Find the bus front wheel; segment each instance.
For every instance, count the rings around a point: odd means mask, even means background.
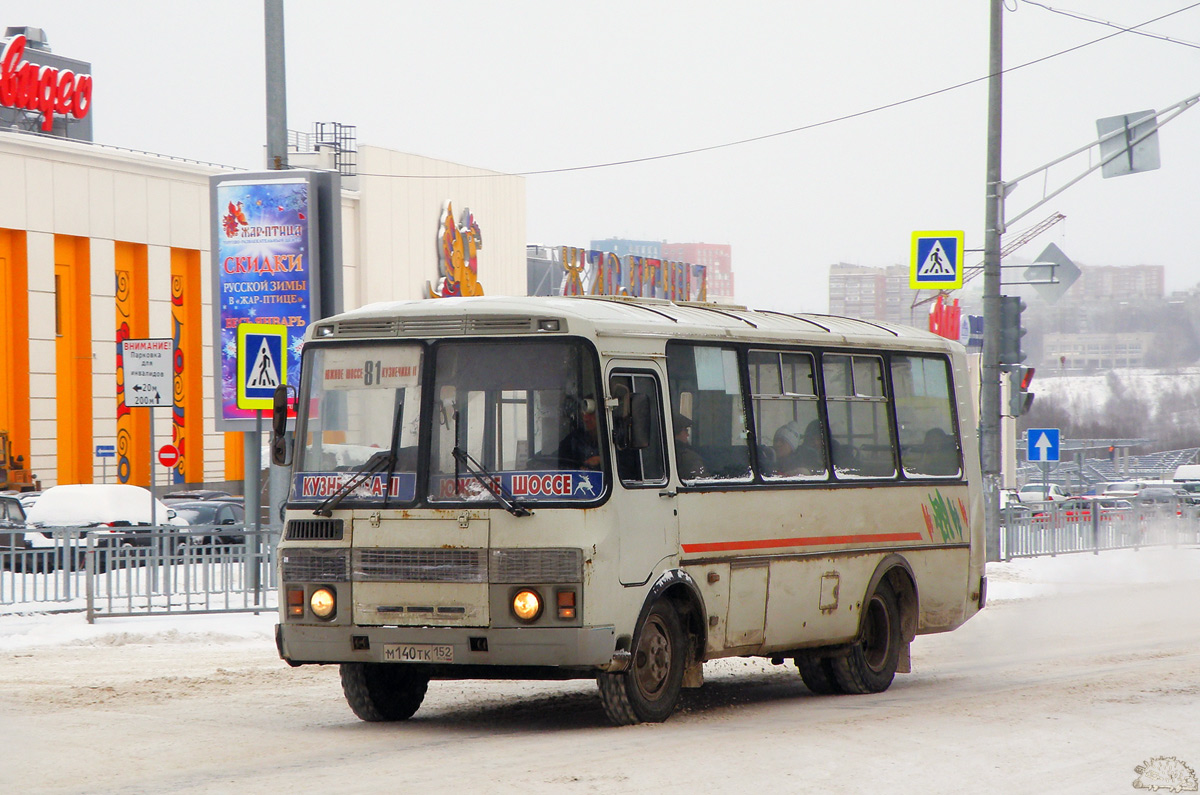
[[[663,722],[671,715],[679,699],[686,660],[686,639],[678,613],[668,600],[658,600],[650,609],[635,636],[629,669],[616,673],[603,673],[598,676],[598,687],[605,712],[610,721],[618,726],[643,722]]]
[[[429,680],[428,676],[405,664],[371,663],[341,663],[340,668],[340,677],[346,700],[356,716],[365,721],[397,721],[409,719],[420,706],[426,693]]]
[[[897,671],[901,641],[901,619],[898,600],[891,585],[885,580],[880,582],[867,603],[860,637],[846,655],[832,658],[832,669],[838,685],[844,693],[859,694],[883,692],[889,687]]]

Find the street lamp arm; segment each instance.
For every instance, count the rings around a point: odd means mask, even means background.
[[[1001,218],[1001,230],[1006,229],[1009,224],[1015,223],[1094,172],[1125,153],[1134,146],[1141,143],[1156,133],[1158,129],[1200,101],[1200,94],[1195,94],[1170,106],[1157,114],[1153,112],[1128,124],[1128,128],[1135,128],[1141,124],[1152,121],[1158,116],[1158,121],[1149,129],[1127,144],[1127,148],[1114,151],[1094,165],[1048,194],[1044,195],[1042,199],[1011,218],[1005,217],[1002,207]],[[1125,133],[1124,129],[1117,129],[1104,135],[1093,141],[1003,184],[1002,194],[1006,196],[1022,181],[1032,176],[1046,172],[1054,166],[1102,144],[1107,141]]]

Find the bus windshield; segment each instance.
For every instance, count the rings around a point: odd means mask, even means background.
[[[469,457],[469,462],[486,474],[500,491],[522,502],[549,501],[591,501],[602,497],[606,480],[599,425],[602,414],[594,358],[580,341],[563,341],[443,342],[435,350],[435,371],[428,499],[432,502],[495,500],[489,489],[465,470],[462,458],[454,455],[456,447]]]
[[[411,343],[344,347],[313,347],[306,360],[307,402],[301,409],[298,451],[294,470],[293,499],[306,500],[325,500],[349,483],[376,453],[390,451],[395,455],[390,474],[382,470],[362,479],[344,501],[413,501],[415,496],[417,452],[419,429],[422,347]]]

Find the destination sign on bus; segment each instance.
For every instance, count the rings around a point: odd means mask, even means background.
[[[399,348],[378,346],[367,349],[331,348],[325,352],[322,371],[323,387],[328,390],[342,390],[368,388],[392,389],[404,387],[414,387],[418,385],[420,372],[420,350],[412,347]]]
[[[385,496],[391,499],[410,502],[415,497],[416,485],[416,477],[414,473],[396,472],[389,477],[381,472],[367,477],[346,496],[346,501],[351,502],[356,499],[381,499]],[[324,500],[338,493],[348,483],[359,476],[355,472],[311,472],[296,475],[294,479],[293,497],[298,500]]]
[[[579,470],[555,470],[549,471],[505,472],[496,474],[491,484],[502,492],[520,500],[593,500],[603,492],[604,479],[602,472]],[[473,477],[459,477],[456,488],[455,477],[431,478],[431,490],[436,499],[491,499],[491,494]]]

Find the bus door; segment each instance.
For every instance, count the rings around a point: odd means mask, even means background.
[[[644,585],[657,569],[660,562],[678,553],[678,523],[675,494],[669,489],[665,426],[663,419],[663,373],[654,361],[613,361],[607,374],[616,481],[609,504],[615,510],[619,539],[619,574],[622,585]]]

